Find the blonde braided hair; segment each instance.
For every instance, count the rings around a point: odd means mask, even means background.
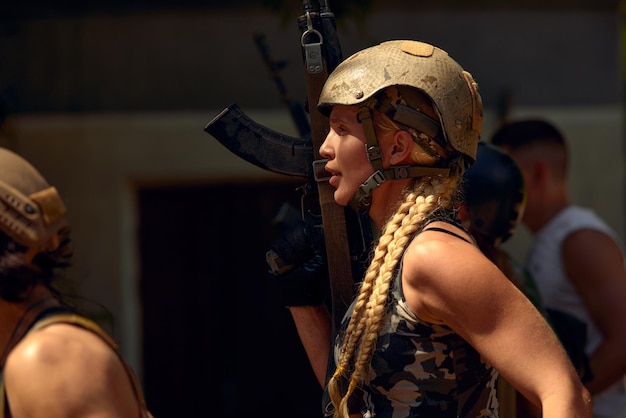
[[[461,176],[457,173],[449,177],[423,177],[413,182],[412,188],[405,191],[403,199],[393,216],[386,223],[360,287],[351,318],[344,334],[336,370],[328,383],[328,392],[335,409],[334,418],[345,418],[349,417],[348,402],[355,389],[364,382],[366,377],[379,334],[385,319],[389,289],[400,260],[411,238],[432,216],[435,211],[452,209]],[[399,128],[384,116],[385,122],[377,122],[378,129]],[[342,377],[348,378],[349,384],[347,390],[343,394],[339,382]]]

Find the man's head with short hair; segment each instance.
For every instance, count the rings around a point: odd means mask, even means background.
[[[566,146],[566,142],[564,137],[560,131],[553,125],[546,121],[541,119],[529,119],[506,123],[499,128],[491,137],[491,143],[498,146],[507,148],[513,151],[530,144],[539,143],[554,143]]]
[[[568,164],[568,146],[564,136],[552,123],[542,119],[526,119],[504,123],[492,136],[490,142],[514,155],[521,167],[531,154],[536,158],[540,158],[549,163],[553,169],[553,174],[564,180],[567,176]]]
[[[506,123],[496,130],[489,142],[509,153],[522,171],[527,193],[527,203],[523,218],[524,223],[529,227],[531,231],[536,231],[548,221],[550,216],[569,203],[567,178],[568,170],[568,147],[564,136],[555,126],[543,119],[526,119]]]

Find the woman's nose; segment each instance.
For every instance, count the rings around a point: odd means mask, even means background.
[[[320,156],[326,159],[331,159],[335,156],[334,155],[332,148],[330,145],[329,140],[331,134],[329,131],[329,133],[324,141],[321,145],[319,150]]]

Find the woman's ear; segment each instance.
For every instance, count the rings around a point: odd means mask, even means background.
[[[411,160],[411,153],[415,144],[411,135],[407,131],[398,130],[393,134],[388,147],[389,153],[389,165],[409,164]]]

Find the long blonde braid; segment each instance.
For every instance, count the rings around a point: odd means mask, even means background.
[[[402,255],[412,236],[436,210],[452,208],[460,176],[446,177],[422,178],[415,182],[412,190],[408,190],[403,201],[385,227],[377,245],[373,258],[362,282],[352,316],[345,333],[340,351],[340,356],[336,371],[329,381],[328,386],[329,394],[335,408],[334,418],[347,418],[349,414],[348,409],[348,400],[358,385],[364,381],[367,374],[378,336],[386,315],[386,304],[390,284]],[[345,395],[341,393],[339,379],[344,376],[350,381]],[[350,373],[351,364],[355,365]]]

